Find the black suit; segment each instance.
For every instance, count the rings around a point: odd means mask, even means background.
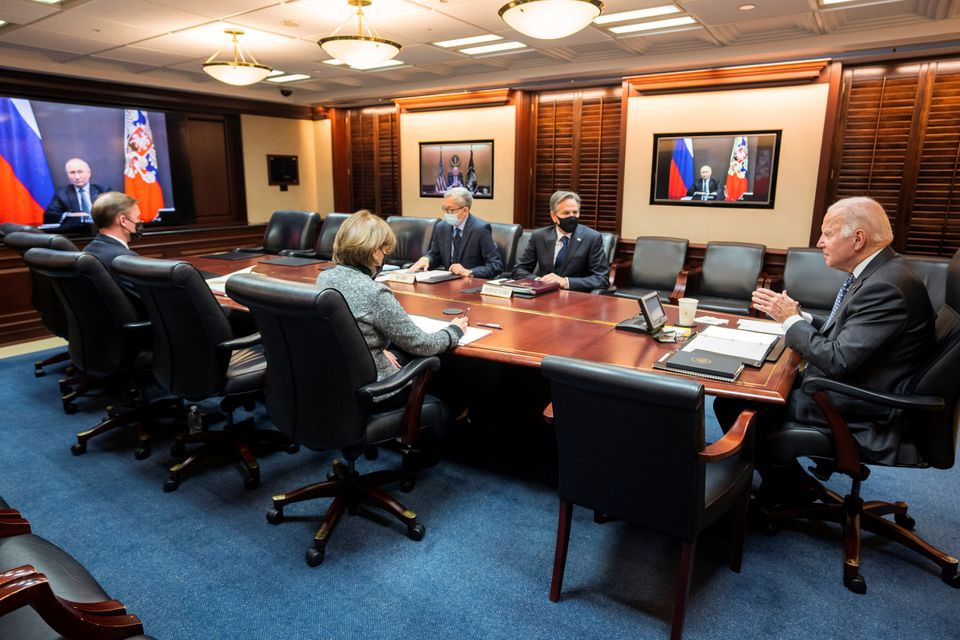
[[[786,345],[803,355],[808,363],[804,376],[824,377],[883,392],[901,392],[934,344],[935,316],[924,285],[909,267],[904,259],[887,246],[871,260],[847,292],[837,313],[829,324],[797,322],[790,327],[785,336]],[[893,464],[900,435],[891,426],[891,413],[866,402],[830,393],[831,400],[850,424],[851,431],[861,450],[878,463]],[[812,398],[796,387],[789,397],[787,407],[779,412],[767,412],[763,422],[773,428],[775,420],[801,423],[829,433],[823,414]],[[718,398],[714,407],[722,426],[729,426],[738,408],[733,401]]]
[[[569,290],[588,291],[609,287],[609,264],[604,251],[600,233],[580,223],[574,231],[568,244],[562,266],[555,274],[568,278]],[[558,230],[554,225],[534,231],[528,244],[514,269],[514,278],[535,277],[535,273],[545,274],[554,273],[554,261]]]
[[[146,317],[145,310],[142,305],[139,295],[133,285],[117,277],[112,268],[112,264],[115,258],[122,255],[140,255],[126,247],[118,240],[110,236],[100,233],[95,236],[86,246],[83,251],[94,255],[101,261],[117,282],[121,285],[131,298],[138,310],[138,314],[142,317]]]
[[[687,196],[694,196],[694,194],[698,192],[702,193],[706,192],[712,194],[705,198],[706,200],[723,199],[723,194],[721,193],[718,181],[714,178],[709,178],[707,182],[707,188],[704,190],[704,180],[701,178],[696,180],[687,191]],[[696,195],[694,199],[699,200],[704,197],[701,195]]]
[[[55,224],[59,223],[63,214],[69,212],[77,212],[84,211],[79,201],[76,189],[73,185],[67,185],[56,190],[55,195],[44,212],[44,224]],[[91,206],[96,197],[105,192],[110,191],[109,187],[88,183]]]
[[[427,255],[430,269],[448,269],[453,264],[459,264],[472,271],[473,277],[482,278],[492,278],[498,276],[503,270],[503,261],[499,251],[493,240],[490,224],[469,213],[464,223],[458,255],[452,255],[452,241],[454,227],[443,221],[436,224]]]

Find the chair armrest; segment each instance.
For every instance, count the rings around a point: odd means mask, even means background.
[[[615,259],[610,263],[609,280],[610,288],[615,289],[616,277],[619,269],[632,265],[632,260]]]
[[[218,350],[229,352],[252,347],[261,343],[261,334],[258,332],[256,333],[226,341],[217,345]]]
[[[547,424],[554,424],[554,411],[552,401],[544,409],[542,413],[543,420]]]
[[[440,363],[439,358],[434,357],[417,358],[409,362],[393,374],[381,380],[369,384],[358,389],[358,393],[364,398],[371,401],[376,397],[382,396],[400,390],[427,371],[435,371],[439,369]]]
[[[605,289],[595,289],[590,292],[593,294],[611,296],[617,291],[617,286],[613,286]]]
[[[830,391],[861,400],[892,408],[907,409],[925,411],[933,411],[942,410],[945,405],[944,399],[936,396],[905,395],[875,391],[821,377],[812,377],[803,381],[802,389],[805,393],[812,395],[820,391]]]
[[[279,256],[290,257],[317,258],[317,251],[309,249],[284,249],[279,252]]]
[[[718,462],[728,458],[740,451],[743,447],[753,436],[753,427],[756,417],[756,412],[752,410],[744,410],[740,414],[731,428],[721,439],[707,446],[697,454],[699,459],[706,463]]]
[[[681,270],[678,274],[675,284],[674,289],[670,294],[669,299],[671,304],[677,304],[680,298],[689,296],[694,294],[699,290],[700,278],[702,271],[702,267],[693,267],[695,268]]]
[[[29,523],[17,509],[0,509],[0,538],[31,533],[31,528]]]
[[[784,281],[782,276],[766,276],[764,280],[764,287],[778,292],[782,291]]]
[[[139,321],[124,324],[122,328],[124,332],[127,332],[132,335],[140,335],[149,336],[152,326],[149,320]]]

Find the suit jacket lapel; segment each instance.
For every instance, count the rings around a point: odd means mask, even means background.
[[[461,261],[464,250],[470,237],[474,230],[474,217],[469,213],[464,225],[461,237],[460,252],[460,256],[452,256],[452,260]]]
[[[583,243],[582,240],[582,231],[579,224],[570,237],[564,259],[561,271],[558,275],[567,276],[569,271],[569,265],[572,264],[572,260],[579,252]]]
[[[826,336],[832,327],[836,324],[841,317],[848,302],[858,291],[862,284],[887,261],[897,254],[889,245],[883,249],[872,259],[859,276],[855,280],[845,295],[840,307],[832,320],[829,324],[823,326],[822,331]]]
[[[541,262],[540,267],[543,274],[553,273],[554,269],[554,251],[557,239],[557,232],[555,224],[549,229],[548,233],[544,234],[542,241],[543,245],[539,254],[541,257]]]

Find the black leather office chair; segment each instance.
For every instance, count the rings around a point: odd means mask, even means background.
[[[414,262],[428,252],[434,229],[438,220],[434,218],[428,218],[405,216],[389,216],[386,221],[394,232],[397,242],[394,251],[385,258],[384,265],[403,266]]]
[[[946,279],[945,304],[939,309],[936,325],[936,346],[925,364],[913,376],[905,393],[883,393],[817,377],[804,380],[803,391],[811,394],[823,411],[829,426],[829,434],[799,423],[787,423],[770,434],[764,444],[773,464],[788,464],[796,457],[809,456],[818,463],[811,471],[824,481],[833,473],[841,473],[851,478],[851,491],[844,497],[820,485],[819,502],[806,507],[777,509],[768,514],[773,522],[799,518],[831,521],[842,524],[844,537],[843,582],[850,590],[861,594],[866,592],[866,583],[860,572],[860,530],[864,529],[912,549],[939,565],[941,579],[952,587],[960,588],[957,559],[932,546],[913,532],[915,521],[908,513],[906,502],[863,501],[859,496],[861,482],[868,478],[871,466],[879,463],[859,448],[846,423],[825,392],[858,398],[895,411],[893,425],[884,429],[901,435],[895,467],[949,469],[955,462],[960,414],[958,410],[960,362],[960,255],[959,251],[951,261]],[[891,514],[895,517],[893,523],[882,516]]]
[[[848,274],[827,266],[824,259],[822,249],[794,247],[788,249],[782,283],[782,287],[791,298],[799,302],[803,310],[825,321],[831,311],[837,294]]]
[[[266,228],[261,246],[252,248],[240,248],[241,251],[257,252],[271,254],[278,254],[285,250],[294,250],[309,251],[313,249],[322,223],[321,217],[315,212],[288,210],[279,210],[272,213]]]
[[[33,226],[11,222],[0,223],[0,240],[4,239],[7,235],[18,232],[37,233],[43,233],[43,231]]]
[[[241,406],[251,411],[262,392],[265,363],[257,334],[236,338],[227,317],[197,269],[187,262],[150,259],[137,256],[120,256],[113,263],[114,272],[136,287],[149,314],[153,338],[152,372],[158,383],[176,397],[191,401],[217,396],[223,398],[219,406],[226,415],[227,423],[223,429],[178,436],[171,453],[176,456],[183,455],[188,444],[201,444],[184,462],[173,465],[163,487],[166,492],[175,490],[186,473],[221,451],[238,459],[245,486],[249,489],[260,485],[259,466],[251,451],[253,444],[260,443],[295,452],[297,447],[278,431],[254,429],[252,419],[234,424],[232,411]]]
[[[23,257],[31,269],[48,278],[61,301],[68,323],[69,354],[74,365],[83,373],[99,378],[105,386],[128,392],[133,407],[126,411],[119,406],[108,410],[108,417],[93,428],[79,433],[71,450],[76,455],[84,453],[89,440],[103,433],[121,427],[137,425],[139,444],[134,453],[137,460],[150,456],[151,437],[148,427],[152,421],[182,414],[179,403],[168,399],[149,402],[145,390],[152,380],[150,373],[150,324],[141,320],[127,295],[96,256],[85,253],[32,248]],[[65,411],[73,401],[64,396]]]
[[[322,563],[329,537],[345,509],[354,514],[361,502],[387,510],[405,526],[409,538],[420,541],[425,533],[415,514],[378,488],[383,484],[400,481],[413,488],[413,445],[422,426],[442,430],[449,426],[450,414],[444,404],[424,394],[431,373],[439,368],[439,358],[416,358],[389,377],[378,382],[373,359],[345,300],[339,291],[255,276],[237,275],[227,282],[227,294],[250,309],[260,329],[270,372],[266,392],[267,408],[274,423],[294,440],[313,450],[341,449],[347,463],[334,462],[332,479],[275,496],[267,520],[275,525],[283,520],[283,508],[292,503],[323,497],[334,497],[305,559],[312,567]],[[354,461],[370,447],[393,439],[401,440],[406,471],[381,471],[359,476]],[[372,399],[399,391],[402,395],[375,404]]]
[[[603,249],[610,269],[609,274],[609,288],[613,288],[615,283],[617,264],[615,259],[617,247],[619,242],[619,235],[611,232],[601,232]],[[600,293],[605,290],[597,290],[593,293]]]
[[[713,311],[750,316],[750,309],[752,293],[757,287],[763,285],[762,271],[765,249],[764,245],[747,243],[711,242],[707,246],[702,266],[689,270],[685,296],[698,298],[698,310]]]
[[[655,290],[661,302],[665,303],[682,296],[680,292],[685,281],[680,276],[684,266],[689,241],[684,239],[661,237],[637,237],[627,286],[610,290],[615,296],[637,299]]]
[[[498,223],[489,223],[491,227],[492,239],[497,246],[503,260],[503,271],[507,274],[511,273],[516,263],[518,252],[518,246],[523,230],[522,226],[518,224]]]
[[[925,284],[934,309],[940,309],[945,300],[946,280],[950,262],[949,258],[926,256],[905,256],[910,266]]]
[[[324,219],[317,243],[316,254],[316,258],[324,260],[332,260],[334,240],[339,229],[342,224],[351,214],[343,213],[328,213]]]
[[[541,372],[550,381],[557,445],[560,504],[555,559],[550,594],[552,602],[560,598],[574,504],[594,510],[596,522],[615,517],[667,535],[682,542],[681,570],[676,591],[672,638],[681,638],[687,597],[691,580],[696,540],[702,530],[730,509],[737,508],[734,543],[730,563],[731,570],[740,571],[749,492],[752,475],[752,411],[744,411],[722,440],[707,446],[704,441],[704,390],[698,382],[550,355],[542,361]]]
[[[523,255],[531,239],[533,230],[524,229],[517,244],[516,255],[516,261],[518,261]],[[534,275],[543,275],[539,273],[539,265],[535,265]],[[507,272],[507,275],[512,275],[511,272]]]
[[[68,323],[63,308],[49,279],[31,269],[31,280],[32,304],[39,314],[44,327],[54,335],[67,340]],[[31,248],[44,248],[62,251],[77,251],[77,247],[65,237],[58,235],[21,231],[7,234],[3,241],[22,256]],[[64,351],[34,363],[34,373],[38,377],[45,375],[43,367],[69,360],[69,351]]]

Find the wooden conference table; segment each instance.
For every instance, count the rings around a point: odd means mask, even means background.
[[[462,278],[434,284],[410,284],[388,283],[408,313],[443,319],[443,310],[452,307],[467,308],[471,327],[479,322],[500,324],[503,328],[468,345],[455,348],[456,354],[535,368],[546,355],[558,355],[652,371],[652,364],[666,352],[676,350],[680,345],[658,343],[646,335],[615,330],[616,323],[639,313],[635,300],[570,291],[551,292],[535,298],[498,298],[462,291],[482,286],[483,279]],[[800,357],[787,348],[776,363],[766,363],[760,368],[745,367],[739,379],[733,383],[700,379],[709,394],[783,405],[793,383]],[[196,256],[188,260],[203,271],[224,275],[254,265],[253,272],[288,281],[314,283],[319,272],[334,265],[329,262],[297,266],[259,264],[276,256],[253,255],[248,259],[230,261]],[[678,309],[668,304],[665,308],[670,322],[676,322]],[[738,316],[709,312],[713,316],[731,319],[729,326],[735,326]],[[222,304],[236,308],[243,307],[225,296],[218,296]]]

